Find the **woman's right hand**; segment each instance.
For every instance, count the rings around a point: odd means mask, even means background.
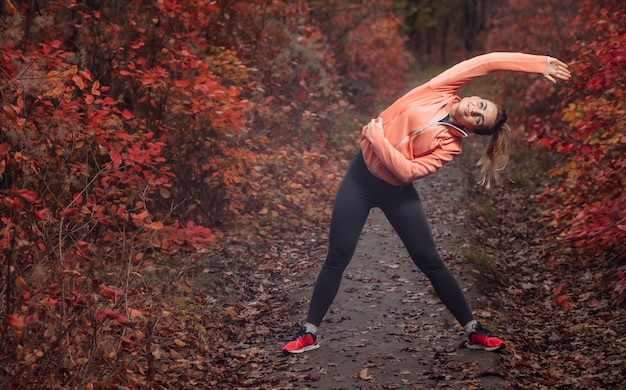
[[[552,57],[548,57],[548,71],[542,75],[547,79],[553,83],[556,83],[556,79],[569,80],[571,76],[571,74],[568,68],[568,65],[561,61],[557,59]]]

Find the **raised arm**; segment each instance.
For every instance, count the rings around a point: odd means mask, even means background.
[[[475,79],[495,71],[511,71],[541,74],[552,82],[556,82],[556,78],[565,80],[569,79],[570,74],[566,64],[555,58],[542,55],[537,55],[521,53],[499,52],[495,52],[474,57],[470,59],[460,62],[432,79],[429,84],[435,90],[454,92],[467,83]]]
[[[422,94],[434,91],[445,96],[455,94],[458,89],[470,81],[479,77],[495,71],[514,71],[541,74],[548,80],[554,83],[558,80],[568,80],[571,76],[566,64],[553,57],[520,53],[491,53],[472,58],[457,64],[434,78],[426,85],[418,87],[410,91],[390,107],[397,106],[396,113],[408,104],[415,104]],[[461,152],[460,139],[448,137],[436,138],[437,145],[429,155],[414,157],[406,156],[395,148],[385,136],[385,130],[380,118],[364,128],[363,134],[367,140],[382,164],[400,180],[404,182],[410,182],[433,172],[452,159]]]

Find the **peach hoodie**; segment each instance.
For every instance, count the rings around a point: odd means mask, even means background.
[[[461,100],[456,94],[459,88],[474,79],[494,71],[515,71],[547,74],[549,57],[519,53],[491,53],[472,58],[455,65],[424,84],[412,89],[380,114],[383,120],[383,134],[370,141],[366,139],[364,126],[360,143],[366,165],[374,175],[392,185],[403,186],[436,171],[462,151],[462,137],[469,135],[460,128],[450,124],[438,122],[449,114],[452,104]]]

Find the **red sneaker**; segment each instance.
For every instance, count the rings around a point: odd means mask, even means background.
[[[505,348],[505,343],[500,339],[492,335],[492,333],[485,329],[479,324],[477,324],[473,332],[469,336],[469,342],[467,347],[471,349],[480,349],[488,351],[496,351]]]
[[[292,341],[286,344],[282,349],[283,354],[287,355],[290,354],[297,354],[312,350],[318,349],[319,345],[316,340],[316,335],[312,333],[307,332],[304,324],[297,333]]]

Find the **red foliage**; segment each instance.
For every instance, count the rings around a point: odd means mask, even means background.
[[[346,80],[342,83],[346,92],[350,94],[361,110],[369,110],[398,97],[405,87],[404,77],[415,60],[405,51],[406,40],[398,34],[402,21],[392,13],[393,0],[369,0],[353,3],[340,0],[332,0],[316,11],[315,15],[322,30],[327,34],[337,62]]]
[[[366,109],[379,98],[389,96],[400,87],[405,55],[394,30],[399,23],[391,14],[343,15],[336,20],[350,26],[351,42],[341,46],[312,21],[308,4],[266,0],[91,2],[70,1],[22,2],[14,14],[2,16],[0,36],[0,182],[2,283],[7,298],[0,303],[2,315],[0,348],[8,383],[26,385],[41,377],[43,387],[78,387],[91,381],[88,372],[96,365],[117,371],[112,362],[123,353],[153,361],[149,339],[162,313],[152,305],[172,306],[159,293],[169,287],[167,280],[147,281],[161,263],[192,262],[201,254],[226,245],[225,234],[268,236],[277,232],[303,231],[326,217],[345,162],[334,156],[351,152],[358,139],[358,125],[335,132],[331,125],[350,104],[347,79],[340,77],[341,65],[352,69],[350,81],[373,83],[379,90],[358,94]],[[337,152],[323,149],[327,143],[341,146]],[[365,49],[367,57],[361,57],[357,48]],[[388,64],[398,65],[391,73]]]
[[[550,172],[558,181],[544,191],[542,198],[547,208],[546,212],[559,238],[575,244],[585,257],[590,256],[596,261],[611,261],[606,264],[612,267],[624,261],[626,222],[626,177],[625,173],[626,141],[622,130],[625,126],[626,108],[624,96],[626,89],[626,29],[626,9],[622,2],[610,0],[596,1],[573,1],[569,9],[577,10],[577,15],[570,23],[558,2],[543,2],[531,5],[511,2],[507,5],[516,12],[507,11],[498,37],[500,44],[507,42],[516,50],[525,50],[553,55],[569,62],[573,75],[572,81],[554,93],[550,93],[552,85],[533,83],[524,88],[509,82],[507,92],[523,91],[513,96],[522,103],[521,112],[525,117],[525,125],[533,131],[530,141],[566,156],[566,161]],[[623,275],[619,273],[614,296],[616,302],[624,302]],[[523,27],[532,30],[533,34],[510,33]],[[528,12],[542,16],[535,19]]]
[[[493,15],[492,26],[487,37],[486,44],[487,51],[516,51],[554,56],[569,63],[572,58],[569,48],[575,41],[576,30],[569,27],[577,12],[579,0],[519,1],[510,1],[499,3]],[[559,127],[553,123],[560,122],[559,115],[555,115],[563,103],[563,92],[570,85],[560,84],[555,87],[539,75],[518,75],[511,77],[506,73],[496,75],[498,83],[498,93],[502,98],[507,110],[515,116],[516,127],[523,132],[525,127],[530,129],[538,123],[550,127]]]
[[[546,189],[544,196],[547,204],[554,208],[552,214],[554,224],[564,239],[573,241],[584,251],[594,255],[600,250],[607,252],[610,259],[624,261],[626,229],[626,136],[622,133],[626,123],[626,8],[623,3],[614,1],[583,1],[579,15],[573,25],[584,36],[571,48],[576,57],[573,70],[577,77],[566,99],[568,103],[562,114],[573,130],[553,138],[555,150],[569,155],[567,163],[552,172],[562,178],[558,187]],[[619,280],[616,285],[614,297],[617,303],[624,301],[624,283],[623,272],[617,271]]]

